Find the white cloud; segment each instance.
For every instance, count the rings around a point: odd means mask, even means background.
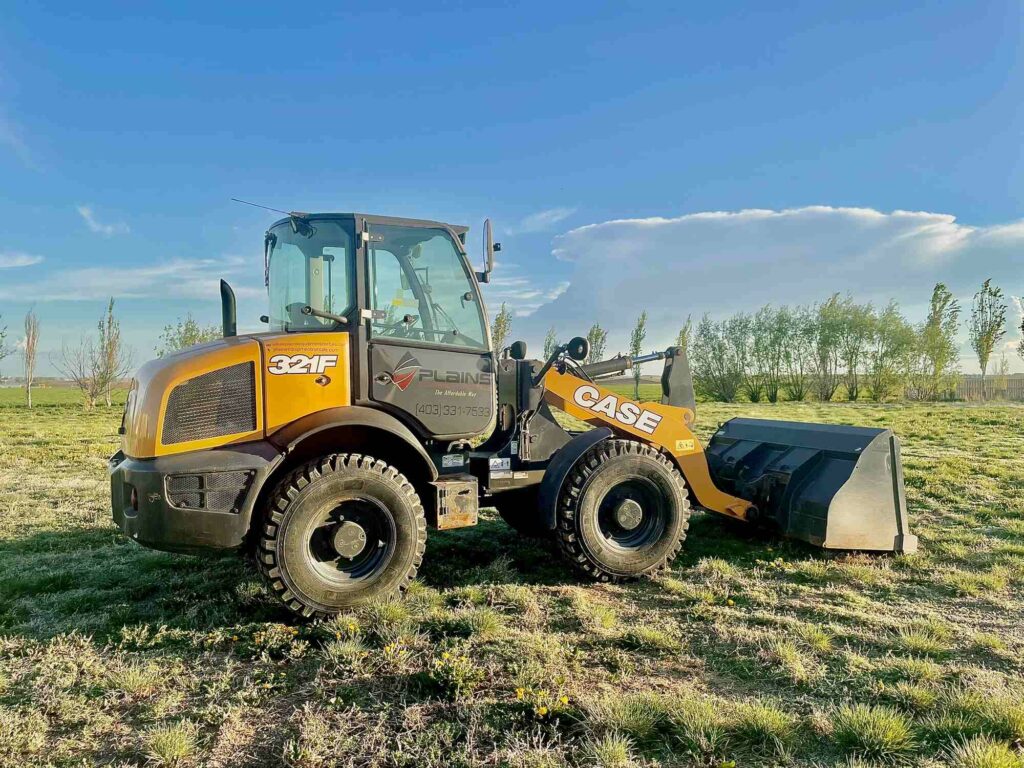
[[[510,234],[528,234],[546,231],[571,216],[578,210],[574,207],[559,207],[541,211],[527,216],[518,223],[508,229]]]
[[[180,298],[219,299],[219,281],[221,277],[230,278],[239,283],[234,286],[237,297],[242,298],[264,296],[262,288],[252,284],[254,271],[252,259],[236,256],[227,256],[217,259],[174,259],[150,265],[127,267],[123,265],[98,266],[52,272],[46,279],[12,285],[0,285],[0,300],[69,301],[104,299],[110,297],[125,299],[152,298]]]
[[[689,314],[698,317],[706,311],[719,316],[736,311],[751,311],[766,303],[811,303],[836,292],[850,293],[859,300],[881,304],[895,298],[912,317],[924,311],[934,282],[943,281],[959,297],[967,315],[971,297],[985,277],[1012,291],[1024,276],[1024,220],[984,228],[964,225],[948,214],[906,211],[881,212],[872,209],[815,206],[786,210],[755,210],[703,212],[678,217],[613,220],[574,229],[555,238],[553,255],[571,265],[570,286],[555,299],[534,308],[524,325],[532,341],[553,324],[564,335],[583,332],[597,319],[613,332],[609,347],[623,346],[633,319],[644,308],[649,312],[649,342],[653,348],[668,343]]]
[[[516,317],[527,317],[540,307],[558,298],[568,287],[568,282],[561,282],[552,287],[539,285],[533,279],[523,276],[520,272],[518,265],[501,262],[501,276],[493,276],[490,283],[484,284],[483,288],[488,306],[492,314],[496,313],[502,303],[507,303]]]
[[[44,261],[42,256],[33,255],[21,252],[6,251],[0,253],[0,269],[14,268],[31,266]]]
[[[80,205],[75,208],[85,222],[89,229],[93,232],[107,237],[119,234],[126,234],[130,231],[128,226],[125,222],[120,222],[109,224],[102,223],[97,219],[93,210],[90,206]]]

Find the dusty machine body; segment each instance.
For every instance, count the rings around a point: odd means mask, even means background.
[[[689,368],[682,349],[584,364],[587,342],[577,337],[543,361],[526,359],[524,344],[493,351],[480,284],[488,280],[496,247],[485,224],[485,269],[475,273],[464,248],[467,229],[436,222],[350,214],[293,214],[271,226],[265,238],[268,332],[236,336],[233,293],[222,283],[225,337],[143,365],[132,383],[122,425],[123,447],[110,461],[113,517],[125,534],[146,546],[180,552],[251,546],[272,588],[291,609],[308,616],[329,614],[370,596],[400,589],[413,578],[422,558],[427,526],[446,529],[476,524],[480,506],[495,506],[508,523],[525,534],[555,538],[565,557],[585,574],[604,580],[648,575],[670,563],[684,541],[691,506],[768,526],[822,547],[913,552],[917,539],[909,534],[898,441],[888,430],[737,419],[722,425],[705,450],[691,430],[696,410]],[[600,379],[652,360],[664,360],[661,402],[635,402],[603,387]],[[571,432],[554,419],[553,407],[593,427]]]

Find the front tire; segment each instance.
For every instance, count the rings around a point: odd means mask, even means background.
[[[684,479],[665,455],[648,445],[633,440],[613,439],[599,443],[582,456],[568,476],[559,499],[558,518],[558,543],[563,554],[580,572],[597,581],[615,581],[652,575],[668,566],[680,551],[688,526],[690,507]]]
[[[307,617],[332,615],[375,596],[391,594],[404,589],[413,579],[422,560],[426,539],[426,526],[423,508],[415,489],[399,471],[381,460],[356,454],[338,454],[316,459],[289,473],[272,492],[259,542],[258,563],[271,589],[291,611]]]

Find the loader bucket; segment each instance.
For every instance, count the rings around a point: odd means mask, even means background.
[[[909,533],[899,442],[892,430],[743,418],[734,418],[720,427],[705,450],[712,478],[720,489],[758,505],[758,521],[776,525],[784,535],[830,549],[912,552],[917,550],[917,537]]]

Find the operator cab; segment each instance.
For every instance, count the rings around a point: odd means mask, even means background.
[[[486,280],[493,259],[488,255],[485,271],[474,275],[466,256],[465,239],[468,228],[430,221],[351,214],[294,214],[275,223],[265,235],[265,265],[269,304],[267,320],[272,331],[306,333],[319,331],[349,333],[354,403],[376,404],[394,412],[424,437],[447,439],[470,436],[485,429],[493,411],[493,358],[479,280]],[[485,224],[485,251],[490,243],[490,227]]]

